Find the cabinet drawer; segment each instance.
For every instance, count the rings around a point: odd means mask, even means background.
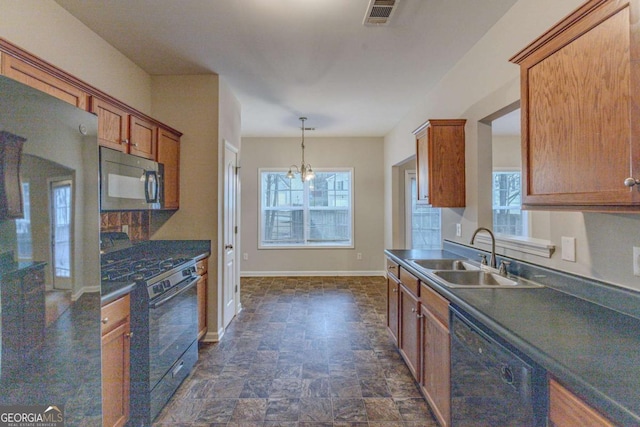
[[[198,275],[202,276],[208,272],[208,258],[204,258],[196,263],[196,271]]]
[[[597,427],[613,427],[613,424],[575,395],[552,378],[549,382],[549,419],[554,427],[586,426]]]
[[[130,315],[130,295],[126,295],[102,307],[101,312],[101,333],[104,335],[109,332],[128,319]]]
[[[386,261],[387,267],[387,273],[390,274],[396,278],[396,279],[399,278],[399,265],[390,259],[388,257]]]
[[[449,321],[449,301],[430,288],[427,284],[421,283],[420,296],[421,303],[446,327],[448,328]]]
[[[405,285],[406,288],[416,296],[419,296],[419,279],[412,274],[407,271],[403,268],[399,268],[400,274],[399,278],[401,283]]]

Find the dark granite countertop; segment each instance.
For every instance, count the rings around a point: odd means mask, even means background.
[[[526,354],[574,392],[582,397],[591,405],[622,425],[640,425],[640,319],[558,290],[553,287],[553,271],[548,271],[544,288],[503,289],[489,289],[449,288],[441,284],[437,277],[413,268],[404,260],[413,259],[461,257],[449,251],[386,250],[385,253],[445,297]]]
[[[37,261],[20,261],[18,262],[11,262],[0,265],[0,278],[5,277],[17,276],[25,274],[32,269],[44,267],[48,263]]]
[[[191,258],[197,261],[207,257],[211,253],[209,240],[153,240],[137,244],[132,247],[102,255],[102,261],[123,259],[135,255],[152,256],[164,258]],[[135,282],[120,281],[103,281],[101,284],[101,304],[105,305],[132,291],[136,284]]]

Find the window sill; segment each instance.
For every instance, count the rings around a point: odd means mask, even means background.
[[[550,258],[555,251],[555,246],[551,241],[547,240],[528,237],[510,236],[506,235],[496,234],[496,247],[507,249],[546,258]],[[491,240],[489,236],[485,234],[478,234],[476,237],[476,242],[491,245]]]

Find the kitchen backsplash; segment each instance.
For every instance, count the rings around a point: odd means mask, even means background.
[[[148,241],[150,234],[150,223],[148,211],[119,211],[115,212],[107,212],[101,213],[100,232],[126,232],[132,242]]]

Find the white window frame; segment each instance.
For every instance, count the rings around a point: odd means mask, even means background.
[[[349,207],[346,209],[349,213],[350,240],[344,244],[328,243],[323,243],[310,241],[309,235],[310,231],[308,222],[310,211],[315,209],[320,210],[309,206],[309,194],[310,190],[309,186],[314,181],[305,182],[303,199],[304,201],[302,209],[304,221],[304,242],[300,243],[281,243],[265,244],[263,241],[263,198],[262,175],[266,172],[278,172],[285,173],[289,170],[286,168],[258,168],[258,249],[351,249],[355,248],[355,211],[354,207],[355,177],[354,168],[335,167],[337,168],[314,168],[314,173],[341,172],[348,172],[350,176],[349,201]],[[300,180],[300,175],[296,173],[292,180]]]

